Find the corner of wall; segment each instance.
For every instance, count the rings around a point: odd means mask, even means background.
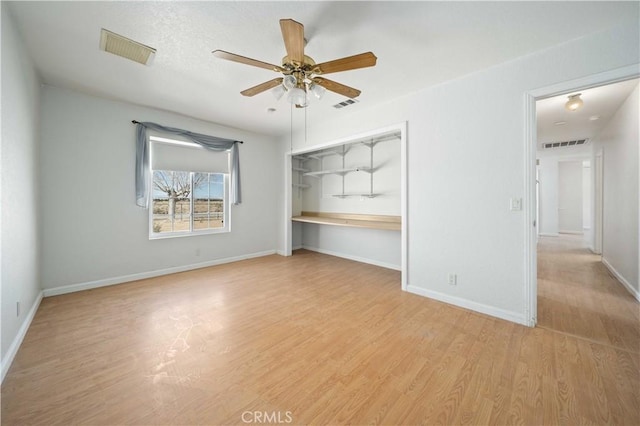
[[[11,194],[12,204],[21,208],[9,209],[4,202],[0,221],[0,245],[5,248],[1,255],[0,269],[2,312],[1,344],[2,374],[6,373],[38,306],[41,295],[41,287],[39,267],[41,234],[39,206],[39,167],[41,82],[35,65],[26,51],[23,39],[13,21],[10,8],[4,2],[1,13],[2,67],[1,71],[2,87],[2,127],[1,131],[2,149],[2,173],[0,188],[2,195]],[[20,306],[32,306],[28,314]]]
[[[2,383],[22,343],[33,320],[43,297],[43,292],[40,291],[18,331],[10,346],[7,351],[3,356],[0,362],[0,371],[1,369],[0,383]]]

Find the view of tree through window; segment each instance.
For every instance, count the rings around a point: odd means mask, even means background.
[[[206,173],[179,171],[153,171],[153,199],[152,203],[153,213],[153,234],[185,233],[224,228],[224,174],[216,173]]]

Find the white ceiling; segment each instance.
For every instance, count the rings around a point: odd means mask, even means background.
[[[240,95],[240,91],[278,76],[270,71],[217,59],[210,52],[221,49],[278,65],[285,52],[278,22],[280,18],[292,18],[304,24],[308,42],[305,53],[320,62],[369,51],[378,57],[377,67],[332,74],[328,78],[363,90],[358,103],[339,111],[330,106],[345,99],[332,93],[309,108],[322,109],[326,117],[389,100],[559,43],[614,26],[625,20],[638,19],[638,2],[237,2],[2,2],[2,9],[8,4],[45,84],[74,89],[101,96],[171,111],[206,120],[271,135],[287,134],[290,128],[290,109],[285,100],[276,101],[268,91],[249,99]],[[151,66],[144,66],[99,50],[100,28],[111,30],[157,49],[157,54]],[[277,108],[276,113],[267,114],[267,108]]]
[[[602,130],[638,84],[639,80],[635,79],[612,84],[573,92],[567,94],[536,101],[538,151],[541,150],[544,143],[593,138]],[[576,111],[568,111],[564,108],[569,95],[573,95],[579,93],[584,105]],[[596,120],[590,120],[591,117],[600,117]]]

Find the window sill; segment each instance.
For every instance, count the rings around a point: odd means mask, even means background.
[[[194,232],[174,233],[158,234],[154,234],[149,236],[149,240],[158,240],[174,238],[189,237],[217,234],[227,233],[231,232],[230,229],[225,228],[221,229],[202,231]]]

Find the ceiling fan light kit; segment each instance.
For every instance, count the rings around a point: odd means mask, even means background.
[[[582,107],[584,103],[582,99],[580,98],[581,94],[582,93],[578,93],[578,94],[568,96],[568,100],[565,104],[565,108],[569,111],[575,111]]]
[[[290,90],[296,87],[297,87],[298,83],[296,77],[292,75],[286,75],[283,81],[283,85],[286,90]]]
[[[297,87],[293,87],[288,93],[287,99],[291,104],[296,105],[303,106],[307,106],[307,96],[306,92],[302,89]]]
[[[326,91],[326,89],[318,84],[312,83],[308,86],[310,91],[319,101],[323,97]]]
[[[277,99],[275,100],[280,100],[286,92],[287,91],[283,84],[277,86],[271,90],[272,95]]]
[[[240,93],[245,96],[252,96],[271,89],[273,96],[279,99],[287,92],[287,100],[298,107],[307,107],[311,98],[321,99],[324,93],[328,90],[350,98],[354,98],[360,95],[360,91],[325,78],[320,76],[325,74],[375,66],[377,59],[373,52],[368,52],[338,59],[318,64],[310,57],[304,54],[304,26],[291,19],[281,19],[280,24],[287,55],[283,58],[281,66],[271,64],[221,50],[216,50],[212,52],[218,58],[266,69],[283,74],[283,77],[274,79],[245,90]]]

